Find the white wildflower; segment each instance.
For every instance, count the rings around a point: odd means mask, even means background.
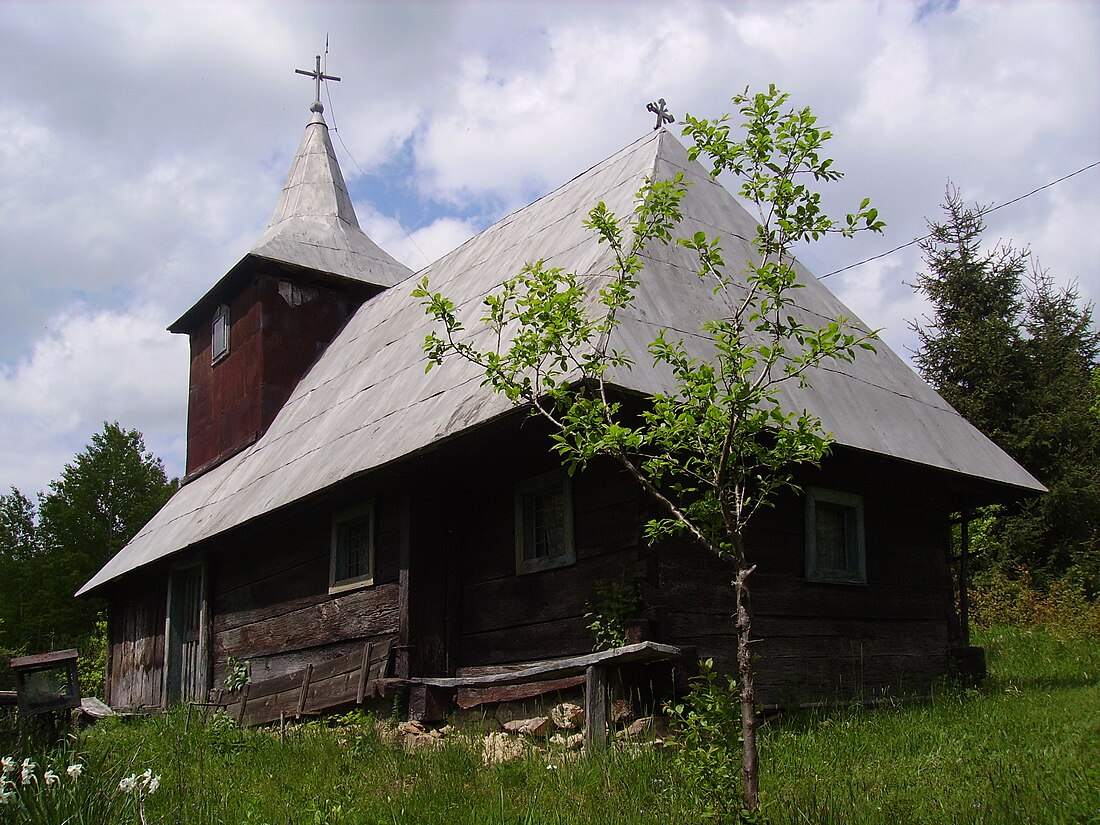
[[[2,767],[2,772],[5,774],[11,773],[15,769],[16,761],[14,757],[10,756],[4,756],[0,761],[0,767]]]
[[[44,773],[43,777],[46,783],[47,787],[49,787],[59,783],[60,779],[59,775],[53,770],[48,770]]]
[[[66,770],[66,773],[72,781],[76,781],[82,773],[83,767],[81,763],[71,764]]]
[[[119,790],[125,793],[130,793],[135,789],[138,779],[137,775],[131,775],[120,780],[119,785]]]
[[[146,783],[146,793],[150,795],[156,792],[159,787],[161,779],[161,775],[154,775]]]
[[[0,787],[0,805],[6,805],[10,799],[15,796],[15,786],[10,782],[4,782]]]
[[[35,771],[38,765],[27,757],[23,762],[21,768],[21,783],[25,786],[33,782],[38,781]]]

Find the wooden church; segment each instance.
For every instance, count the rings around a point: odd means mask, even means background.
[[[641,528],[657,511],[633,481],[608,463],[571,477],[561,470],[541,424],[483,386],[476,369],[455,360],[426,374],[422,342],[434,326],[412,294],[417,278],[361,232],[317,101],[268,230],[241,260],[169,329],[190,339],[187,475],[179,491],[133,540],[80,590],[109,602],[108,703],[117,708],[161,707],[177,701],[202,701],[221,684],[229,657],[250,662],[253,683],[302,685],[300,710],[310,682],[364,653],[356,701],[363,701],[366,674],[388,691],[580,656],[593,648],[584,614],[600,583],[622,581],[637,588],[641,637],[664,646],[688,649],[734,671],[733,603],[728,571],[692,545],[647,545]],[[860,697],[924,690],[948,671],[953,651],[965,644],[953,583],[951,522],[964,509],[1043,490],[1040,484],[950,407],[883,344],[848,363],[817,371],[809,388],[788,390],[787,406],[815,413],[836,442],[829,459],[798,477],[803,490],[761,514],[751,533],[760,700],[766,703]],[[735,260],[756,225],[744,209],[661,127],[486,230],[420,272],[456,303],[469,328],[475,326],[485,294],[537,258],[585,276],[606,271],[609,253],[581,224],[596,201],[625,216],[644,180],[682,174],[690,184],[678,233],[719,235],[728,260]],[[642,350],[661,328],[694,331],[723,308],[696,275],[689,251],[670,245],[649,248],[636,303],[618,331],[623,346]],[[801,311],[823,319],[852,314],[816,279],[802,271]],[[613,381],[630,394],[660,391],[665,378],[640,361]]]

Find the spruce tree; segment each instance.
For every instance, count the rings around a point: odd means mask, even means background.
[[[1047,272],[1031,265],[1029,253],[999,243],[991,252],[982,252],[983,219],[981,209],[964,206],[957,190],[948,187],[943,223],[929,222],[930,236],[921,244],[928,270],[917,276],[916,286],[932,304],[930,316],[911,325],[921,342],[913,360],[923,376],[941,395],[1048,487],[1050,493],[988,510],[988,557],[978,561],[1012,573],[1026,567],[1042,584],[1070,575],[1094,595],[1100,590],[1100,432],[1097,427],[1096,377],[1100,338],[1093,325],[1091,304],[1083,303],[1075,287],[1058,288]]]

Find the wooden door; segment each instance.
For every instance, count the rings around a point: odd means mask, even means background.
[[[168,703],[204,701],[206,697],[208,673],[205,626],[206,622],[205,566],[200,565],[172,571],[168,596],[166,630],[167,653],[166,660],[166,699]]]

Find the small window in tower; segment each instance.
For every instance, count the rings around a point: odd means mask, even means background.
[[[230,319],[228,306],[223,304],[219,306],[215,313],[212,325],[212,341],[211,352],[212,364],[216,363],[228,355],[230,346]]]

